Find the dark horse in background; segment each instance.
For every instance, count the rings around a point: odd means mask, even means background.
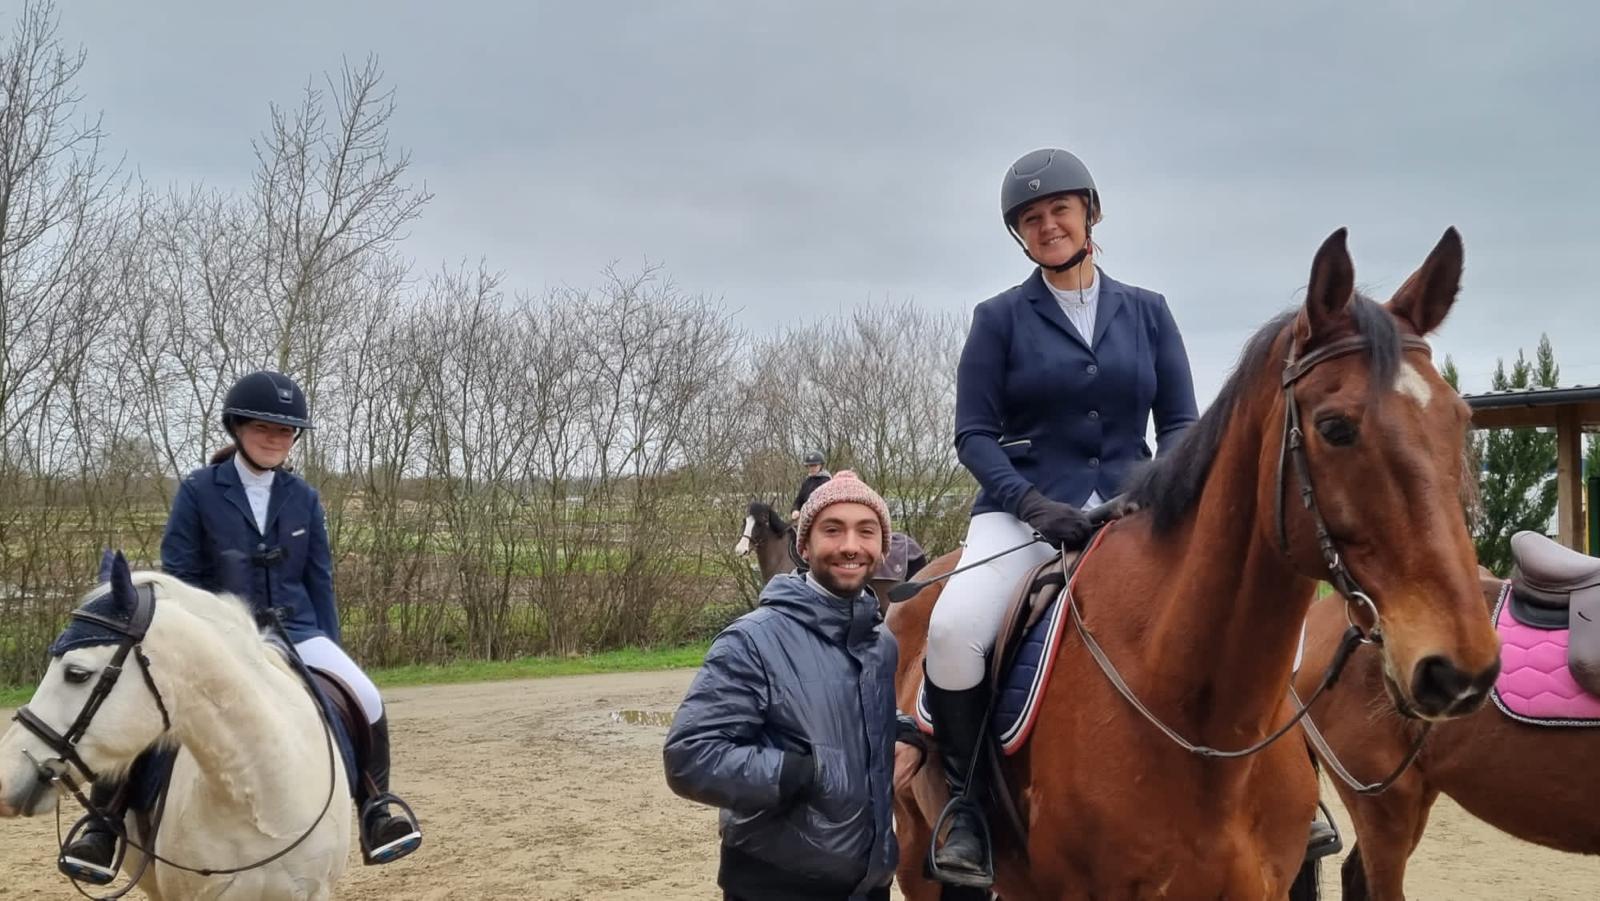
[[[1139,714],[1122,691],[1186,741],[1232,751],[1258,744],[1291,722],[1290,679],[1302,628],[1320,581],[1344,572],[1354,618],[1382,631],[1381,664],[1395,675],[1397,701],[1430,720],[1465,715],[1483,703],[1498,670],[1498,644],[1481,606],[1473,547],[1459,503],[1469,409],[1433,366],[1424,338],[1442,323],[1456,299],[1464,256],[1459,237],[1452,228],[1386,305],[1358,295],[1342,229],[1316,252],[1303,306],[1269,322],[1253,337],[1217,399],[1173,451],[1148,466],[1126,490],[1139,509],[1104,527],[1059,603],[1075,602],[1084,632],[1066,626],[1028,743],[1000,761],[1025,837],[995,816],[996,893],[1007,901],[1078,899],[1284,900],[1301,870],[1319,779],[1296,731],[1250,756],[1214,760],[1183,748]],[[946,799],[942,766],[931,761],[896,791],[895,821],[901,847],[900,887],[908,901],[939,899],[942,889],[923,875],[933,824]],[[927,626],[943,582],[892,608],[887,618],[900,646],[898,707],[913,710],[921,681]],[[1090,634],[1123,679],[1119,690],[1081,635]],[[960,555],[952,552],[932,562],[919,579],[951,571]]]
[[[776,574],[795,571],[803,566],[795,544],[795,530],[772,506],[760,501],[752,501],[748,506],[742,534],[733,551],[740,556],[756,553],[762,586]],[[887,610],[889,588],[912,578],[927,562],[926,553],[913,539],[901,532],[892,532],[890,551],[874,573],[870,585],[880,602],[880,610]]]
[[[1443,792],[1484,822],[1520,839],[1570,853],[1600,854],[1600,724],[1593,719],[1600,703],[1587,702],[1588,724],[1537,725],[1513,719],[1500,698],[1469,716],[1435,724],[1422,739],[1423,721],[1395,710],[1393,681],[1379,654],[1364,646],[1354,654],[1339,684],[1312,707],[1312,717],[1336,757],[1360,781],[1380,779],[1395,771],[1422,740],[1416,760],[1388,789],[1376,794],[1358,794],[1338,779],[1334,782],[1352,819],[1358,841],[1342,867],[1343,898],[1347,901],[1400,901],[1408,861],[1423,836],[1432,806]],[[1557,546],[1540,536],[1523,532],[1511,542],[1518,566],[1511,581],[1521,595],[1521,580],[1552,570],[1558,574],[1543,585],[1600,593],[1600,561]],[[1305,664],[1297,682],[1302,692],[1314,679],[1313,672],[1330,658],[1346,625],[1342,605],[1325,601],[1314,605],[1308,622]],[[1568,634],[1599,627],[1590,621],[1569,623],[1566,591],[1538,591],[1546,599],[1531,604],[1560,616],[1543,627],[1562,632],[1558,642],[1532,648],[1522,665],[1537,665],[1546,673],[1565,663]],[[1577,699],[1580,689],[1594,699],[1599,683],[1574,671],[1571,677],[1558,672],[1545,684],[1554,698]],[[1485,619],[1500,606],[1507,582],[1480,569],[1481,613]],[[1506,874],[1514,874],[1519,863],[1513,847],[1502,849]],[[1595,647],[1583,648],[1573,639],[1579,659],[1596,657]],[[1512,674],[1520,661],[1507,649],[1507,671]],[[1531,659],[1533,654],[1557,653],[1556,661]],[[1572,602],[1572,616],[1584,615],[1581,606]],[[1512,595],[1506,614],[1515,614]]]

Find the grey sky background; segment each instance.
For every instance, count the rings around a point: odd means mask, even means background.
[[[999,223],[997,192],[1005,166],[1036,146],[1066,146],[1094,171],[1106,204],[1101,264],[1112,276],[1165,293],[1187,338],[1202,406],[1215,393],[1248,333],[1300,295],[1316,245],[1335,227],[1349,226],[1359,282],[1381,300],[1420,262],[1448,224],[1462,229],[1468,255],[1463,297],[1435,344],[1458,361],[1467,390],[1486,389],[1494,361],[1551,336],[1566,383],[1600,384],[1600,316],[1590,272],[1600,246],[1600,3],[1579,2],[1281,3],[614,2],[281,2],[269,4],[72,0],[61,7],[61,37],[90,54],[79,84],[87,109],[104,111],[109,147],[150,183],[245,187],[254,163],[249,142],[267,126],[269,101],[293,106],[308,79],[376,53],[398,98],[392,138],[413,153],[413,176],[437,195],[404,245],[421,271],[481,255],[516,291],[595,283],[604,264],[660,262],[684,290],[720,297],[754,333],[839,312],[869,300],[910,298],[932,309],[962,313],[1031,271]],[[21,4],[4,0],[8,29]]]

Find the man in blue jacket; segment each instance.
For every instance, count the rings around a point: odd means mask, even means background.
[[[899,656],[895,640],[881,621],[877,600],[864,588],[889,545],[890,523],[885,501],[847,470],[814,491],[800,512],[796,542],[811,571],[774,576],[762,592],[759,608],[731,623],[714,641],[672,724],[664,749],[667,783],[681,797],[722,808],[719,883],[728,901],[886,901],[899,852],[891,823],[891,784],[897,726],[893,680]]]

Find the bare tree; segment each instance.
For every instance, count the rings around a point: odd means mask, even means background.
[[[393,91],[382,88],[382,73],[371,57],[359,70],[344,65],[337,79],[328,76],[326,90],[308,84],[299,107],[291,112],[273,105],[269,130],[254,144],[257,161],[254,195],[257,216],[259,298],[270,320],[271,361],[279,370],[297,373],[313,399],[321,382],[321,368],[346,324],[344,302],[364,271],[360,263],[367,255],[386,255],[404,235],[403,228],[416,217],[432,195],[405,182],[411,156],[390,146],[389,123],[395,110]]]
[[[98,120],[74,122],[81,98],[72,85],[85,60],[83,52],[68,53],[58,40],[55,9],[48,3],[27,3],[0,60],[0,250],[0,446],[8,443],[45,404],[71,364],[88,352],[92,325],[98,322],[105,303],[88,285],[93,273],[107,253],[120,218],[115,206],[119,196],[114,168],[108,171],[100,159],[101,132]]]

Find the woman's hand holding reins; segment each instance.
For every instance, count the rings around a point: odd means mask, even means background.
[[[1023,497],[1018,509],[1018,517],[1034,529],[1049,543],[1069,549],[1081,547],[1089,538],[1093,530],[1092,523],[1082,510],[1069,504],[1051,500],[1034,488],[1030,488]]]

